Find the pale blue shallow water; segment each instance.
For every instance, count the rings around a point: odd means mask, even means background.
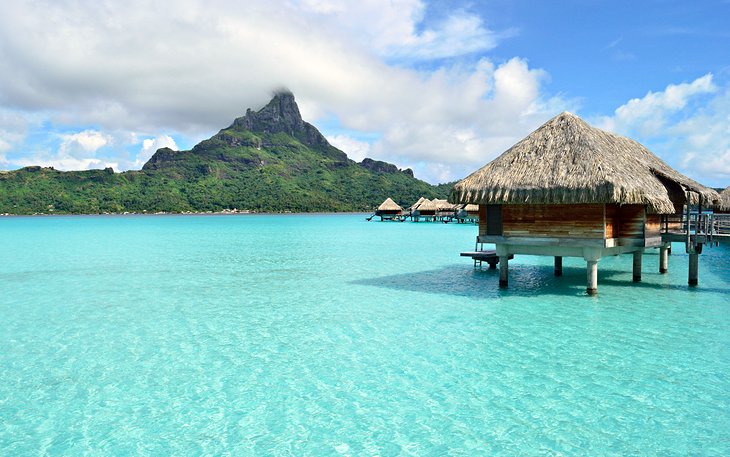
[[[645,255],[642,284],[631,284],[631,256],[604,258],[599,262],[599,297],[585,297],[585,262],[566,258],[563,278],[553,278],[551,258],[518,256],[511,264],[510,290],[499,290],[496,270],[473,270],[470,260],[458,257],[459,250],[472,250],[476,227],[459,225],[365,222],[363,215],[290,215],[282,216],[191,216],[0,218],[0,455],[350,455],[355,456],[440,455],[730,455],[730,247],[708,248],[700,259],[700,287],[686,287],[687,257],[676,244],[667,275],[658,275],[656,252]]]

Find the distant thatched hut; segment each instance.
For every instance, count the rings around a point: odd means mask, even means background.
[[[444,199],[437,199],[433,200],[433,204],[437,207],[436,214],[437,219],[446,222],[452,221],[456,216],[460,205],[451,203]]]
[[[479,205],[475,204],[465,204],[462,209],[466,211],[467,215],[471,217],[474,216],[478,219],[479,213]]]
[[[460,204],[462,205],[457,205],[456,218],[458,222],[477,222],[479,218],[479,205],[475,204]]]
[[[426,199],[425,197],[420,197],[409,209],[410,212],[416,211],[418,208]]]
[[[418,210],[421,218],[423,218],[429,221],[435,220],[437,211],[439,210],[440,204],[438,199],[430,200],[426,199],[419,205]]]
[[[431,200],[421,197],[410,209],[411,213],[411,217],[412,221],[418,222],[422,216],[429,217],[429,218],[434,215],[429,208],[431,204]],[[421,212],[425,207],[425,214]]]
[[[495,243],[500,261],[500,285],[507,286],[508,257],[513,254],[547,255],[555,257],[556,275],[562,272],[562,256],[583,257],[588,263],[588,293],[595,293],[597,289],[597,263],[602,256],[634,252],[634,280],[640,280],[642,251],[649,247],[661,247],[660,270],[666,271],[666,252],[668,244],[661,239],[660,215],[679,214],[687,202],[705,201],[707,205],[719,197],[716,192],[678,173],[636,141],[592,127],[575,115],[565,112],[553,118],[491,162],[455,185],[450,198],[452,202],[480,204],[479,242]]]
[[[380,216],[381,220],[390,220],[394,218],[400,214],[403,210],[401,206],[394,202],[391,198],[387,198],[377,209],[375,213],[376,216]]]

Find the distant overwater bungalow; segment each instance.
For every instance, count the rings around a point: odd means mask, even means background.
[[[460,207],[457,213],[457,218],[459,222],[478,222],[479,218],[479,205],[473,204],[465,204]]]
[[[633,254],[633,279],[640,282],[643,252],[651,247],[660,249],[660,273],[667,272],[668,252],[671,241],[686,240],[689,257],[689,284],[697,284],[698,256],[706,239],[700,236],[700,215],[703,209],[719,202],[718,193],[677,172],[636,141],[592,127],[578,116],[565,112],[550,120],[497,158],[455,185],[450,198],[451,203],[479,204],[479,227],[476,247],[492,242],[496,247],[491,265],[500,265],[500,286],[508,286],[509,258],[517,254],[553,256],[555,276],[562,275],[562,257],[577,257],[586,260],[587,278],[586,290],[590,295],[598,293],[598,264],[602,257],[629,253]],[[683,226],[682,216],[692,204],[698,206],[694,226],[688,209]],[[685,232],[672,237],[672,228]],[[670,225],[673,217],[679,222]]]
[[[381,221],[394,221],[403,222],[409,219],[415,222],[423,221],[432,222],[437,222],[478,223],[479,215],[479,205],[471,204],[454,204],[442,199],[429,200],[424,197],[420,197],[414,204],[407,208],[403,208],[399,205],[391,198],[387,198],[376,210],[372,215],[365,219],[371,221],[374,217],[379,216]]]
[[[381,221],[386,220],[392,220],[399,217],[403,211],[403,208],[396,203],[391,198],[387,198],[377,209],[373,216],[379,216]]]

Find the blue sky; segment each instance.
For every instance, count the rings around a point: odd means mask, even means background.
[[[479,1],[363,0],[355,2],[328,0],[246,1],[219,0],[95,2],[62,0],[28,2],[7,0],[0,15],[0,170],[36,164],[64,169],[112,167],[116,170],[139,169],[159,146],[185,150],[223,128],[248,108],[259,109],[279,86],[293,90],[304,116],[354,160],[371,157],[414,169],[416,176],[434,183],[457,179],[479,168],[562,110],[575,112],[593,125],[635,138],[680,171],[705,184],[722,188],[730,182],[730,1]]]

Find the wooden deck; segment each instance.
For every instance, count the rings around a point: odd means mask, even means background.
[[[496,253],[496,250],[483,250],[479,251],[475,251],[461,252],[459,256],[466,257],[471,257],[474,261],[474,266],[481,266],[481,262],[487,262],[491,268],[496,268],[496,266],[499,262],[499,258]],[[512,259],[515,257],[511,255],[507,258]]]

